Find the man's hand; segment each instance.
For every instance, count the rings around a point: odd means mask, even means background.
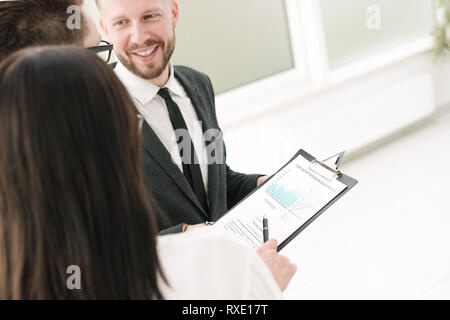
[[[286,257],[278,254],[276,250],[277,246],[277,242],[275,239],[271,239],[258,248],[257,252],[262,259],[269,268],[277,283],[281,290],[284,291],[287,287],[292,278],[297,270],[297,266],[289,261],[290,260]]]
[[[257,187],[258,187],[263,183],[270,177],[267,176],[262,176],[258,178],[257,181]]]

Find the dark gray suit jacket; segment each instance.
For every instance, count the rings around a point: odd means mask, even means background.
[[[142,129],[143,148],[142,159],[144,184],[161,209],[158,214],[158,227],[161,234],[181,232],[182,223],[193,224],[202,223],[206,221],[217,221],[230,208],[242,199],[255,188],[257,179],[260,175],[246,175],[232,171],[226,164],[226,157],[225,148],[223,148],[223,163],[208,164],[208,190],[209,212],[205,212],[179,167],[174,163],[168,151],[148,124],[144,122]],[[216,116],[214,94],[210,80],[206,75],[184,66],[176,66],[174,72],[177,79],[184,88],[192,103],[199,119],[202,123],[203,132],[212,129],[220,129]],[[208,138],[205,142],[207,146],[211,143],[216,143],[219,151],[224,138],[220,130],[214,140]],[[210,154],[215,156],[214,152]]]

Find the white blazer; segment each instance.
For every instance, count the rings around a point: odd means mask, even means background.
[[[221,299],[225,300],[242,299],[282,299],[282,294],[270,271],[254,249],[247,246],[234,237],[213,232],[206,227],[182,233],[158,236],[157,241],[157,248],[162,269],[169,283],[169,287],[159,278],[160,288],[165,299],[174,300],[184,299],[189,300],[214,300]]]

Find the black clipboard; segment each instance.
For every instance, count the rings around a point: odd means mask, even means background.
[[[336,179],[347,186],[345,189],[329,202],[321,209],[317,212],[309,219],[304,223],[285,240],[277,246],[277,252],[281,250],[325,211],[345,194],[355,186],[358,182],[357,180],[347,175],[338,170],[336,170],[319,161],[314,157],[305,151],[301,149],[282,167],[257,188],[256,188],[249,194],[243,199],[229,210],[228,212],[232,210],[242,202],[244,201],[260,188],[262,188],[265,184],[270,182],[273,177],[295,159],[299,156],[303,157],[307,160],[311,162],[311,166],[317,166],[320,170],[324,170],[328,171],[331,175],[332,179]],[[319,174],[319,171],[314,171]]]

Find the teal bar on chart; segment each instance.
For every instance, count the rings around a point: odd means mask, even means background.
[[[296,191],[292,190],[286,190],[286,186],[282,185],[272,184],[271,186],[266,189],[267,193],[269,194],[276,200],[285,207],[287,208],[289,207],[297,201],[300,197],[300,193]]]

